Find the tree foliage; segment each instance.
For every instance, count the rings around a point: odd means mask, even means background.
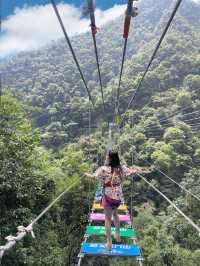
[[[36,241],[27,236],[13,251],[3,258],[2,264],[6,266],[13,265],[75,265],[87,222],[87,216],[96,183],[82,177],[84,172],[93,170],[104,163],[106,149],[108,145],[107,121],[113,121],[119,70],[119,57],[122,51],[122,42],[118,36],[124,19],[120,18],[103,27],[98,35],[98,45],[101,62],[101,69],[107,114],[103,115],[102,103],[92,45],[89,33],[73,37],[72,42],[95,102],[95,108],[90,107],[84,87],[65,43],[59,40],[40,50],[20,54],[6,59],[0,62],[0,69],[3,75],[4,92],[1,98],[0,121],[0,217],[1,243],[5,243],[4,237],[10,234],[15,234],[18,225],[26,225],[43,210],[52,199],[75,181],[80,181],[35,227]],[[157,168],[163,171],[177,182],[198,196],[200,192],[199,168],[200,156],[199,114],[200,102],[200,57],[199,53],[200,41],[200,34],[198,30],[200,6],[190,1],[185,1],[182,6],[137,95],[133,104],[124,117],[124,129],[115,128],[112,135],[113,147],[120,151],[123,164],[142,166],[146,171],[145,177],[155,185],[173,201],[199,225],[200,223],[199,202],[190,195],[185,193],[165,176],[158,172]],[[144,265],[149,266],[198,266],[200,257],[198,235],[160,196],[137,177],[135,177],[133,196],[134,223],[138,239],[145,259]],[[134,22],[134,29],[130,34],[120,96],[120,112],[123,113],[142,75],[148,59],[151,54],[166,20],[165,10],[171,1],[152,0],[140,2],[141,13]],[[128,265],[137,265],[136,261],[129,259],[85,258],[82,265]],[[130,187],[130,179],[124,182],[124,193],[129,206],[131,202]],[[88,127],[90,108],[92,112],[91,133]]]

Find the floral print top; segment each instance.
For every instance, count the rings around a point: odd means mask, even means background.
[[[121,183],[123,179],[123,177],[130,176],[132,173],[132,171],[128,168],[126,166],[122,166],[122,174],[117,176],[116,177],[115,175],[113,179],[113,174],[111,172],[111,167],[109,166],[102,166],[98,168],[94,174],[94,175],[101,183],[104,187],[104,192],[107,197],[114,200],[122,200],[122,187]]]

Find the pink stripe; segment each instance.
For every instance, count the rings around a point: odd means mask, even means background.
[[[95,221],[105,221],[105,214],[99,213],[90,213],[90,220]],[[128,215],[119,215],[119,217],[120,221],[125,222],[130,222],[130,216]]]

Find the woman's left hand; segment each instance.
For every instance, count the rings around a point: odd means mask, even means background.
[[[137,168],[132,168],[130,169],[131,173],[132,174],[136,174],[141,172],[141,170]]]

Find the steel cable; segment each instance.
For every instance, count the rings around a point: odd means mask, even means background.
[[[68,44],[70,50],[72,54],[74,60],[76,64],[78,70],[80,74],[82,80],[86,89],[89,99],[94,107],[94,103],[92,98],[88,87],[82,71],[78,61],[75,53],[69,38],[64,25],[54,0],[51,0],[52,5],[56,15],[61,27],[66,40]]]
[[[165,28],[156,46],[154,51],[146,68],[135,90],[133,94],[123,115],[122,122],[121,122],[122,124],[126,116],[124,116],[127,112],[132,104],[136,96],[136,95],[141,87],[141,86],[146,75],[149,70],[150,67],[157,53],[168,30],[175,16],[178,9],[179,8],[182,1],[183,0],[178,0],[176,3],[176,4],[169,19]]]

